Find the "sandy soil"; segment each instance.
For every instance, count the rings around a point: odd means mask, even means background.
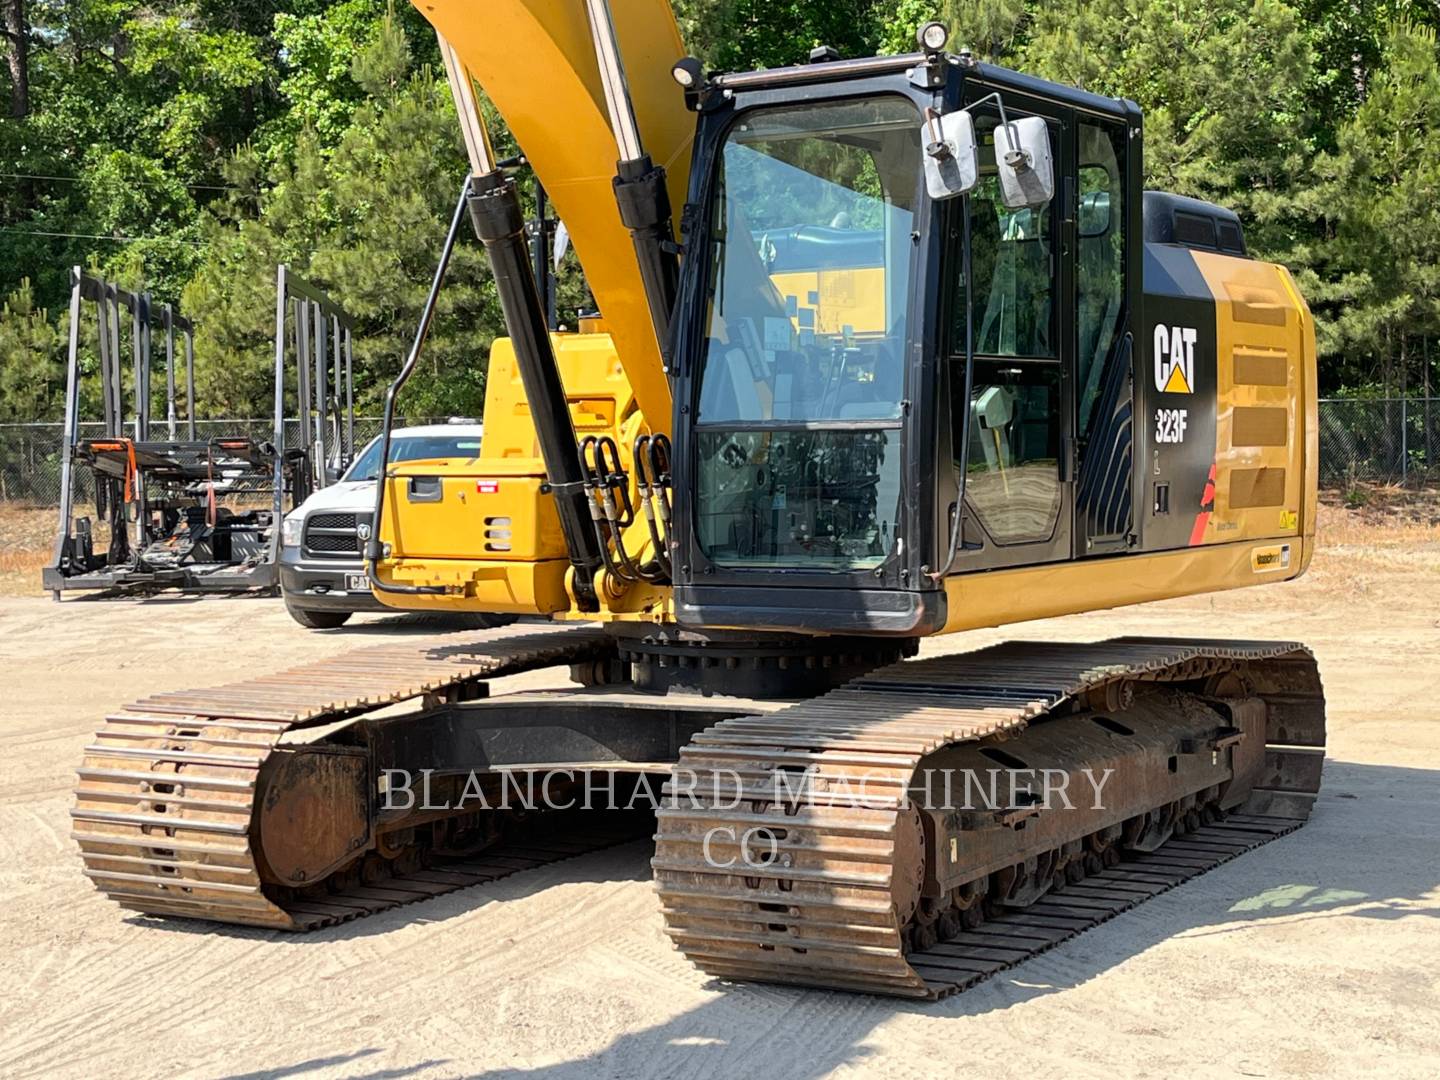
[[[1431,534],[1386,544],[1343,544],[1324,552],[1300,583],[1009,628],[1007,636],[1083,639],[1129,633],[1301,638],[1317,649],[1330,697],[1331,742],[1323,792],[1310,825],[945,1003],[924,1005],[756,986],[723,989],[689,967],[664,939],[641,842],[308,936],[142,920],[101,899],[81,876],[67,821],[71,770],[101,713],[146,691],[195,685],[341,651],[382,634],[416,632],[404,620],[368,618],[344,632],[308,633],[290,623],[277,601],[238,599],[51,603],[35,597],[0,599],[0,897],[0,1075],[257,1076],[737,1077],[928,1076],[1436,1076],[1440,1067],[1440,547]],[[945,650],[977,647],[1000,636],[987,632],[944,641]]]

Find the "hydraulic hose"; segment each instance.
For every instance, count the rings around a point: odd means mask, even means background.
[[[428,335],[439,295],[466,211],[471,190],[471,181],[468,175],[463,184],[410,351],[400,371],[387,390],[385,395],[376,486],[375,506],[371,534],[365,548],[365,567],[372,587],[391,594],[416,595],[444,595],[448,589],[444,586],[407,586],[388,583],[381,580],[375,569],[382,554],[380,538],[387,484],[388,455],[391,443],[396,396],[413,373]]]

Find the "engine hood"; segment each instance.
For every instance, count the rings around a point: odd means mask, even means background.
[[[337,482],[313,493],[299,506],[299,512],[306,514],[321,510],[335,511],[365,512],[373,510],[375,495],[375,482],[366,481]]]

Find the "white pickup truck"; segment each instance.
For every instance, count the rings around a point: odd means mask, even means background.
[[[366,445],[339,481],[315,492],[283,520],[279,576],[287,611],[299,624],[311,629],[332,629],[342,626],[356,611],[392,611],[373,597],[361,555],[372,525],[380,449],[378,437]],[[473,421],[400,428],[393,431],[389,458],[391,462],[426,459],[477,457],[483,426]],[[450,617],[474,627],[502,625],[513,620],[513,616],[478,614]]]

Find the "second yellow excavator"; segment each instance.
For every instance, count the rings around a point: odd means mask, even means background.
[[[952,54],[943,25],[925,25],[911,54],[844,60],[823,47],[791,68],[711,74],[685,55],[667,0],[495,0],[480,14],[460,0],[416,0],[438,32],[471,163],[409,366],[417,359],[449,255],[468,217],[490,255],[509,333],[491,355],[481,454],[470,463],[406,462],[386,469],[366,550],[376,595],[394,607],[504,611],[559,623],[376,648],[257,681],[144,700],[113,716],[87,753],[75,815],[88,872],[108,894],[140,911],[302,929],[408,902],[578,850],[591,827],[572,817],[543,837],[492,798],[520,775],[569,798],[606,774],[630,797],[664,777],[654,867],[667,933],[711,975],[933,998],[966,986],[1303,823],[1318,791],[1325,735],[1323,694],[1314,657],[1299,643],[1123,638],[1094,643],[1015,642],[970,653],[918,652],[923,637],[1297,577],[1314,550],[1317,427],[1314,325],[1289,273],[1249,255],[1237,216],[1207,202],[1142,190],[1142,118],[1138,107]],[[574,333],[550,333],[531,263],[515,180],[494,160],[472,77],[498,109],[566,225],[600,311]],[[578,688],[505,694],[493,680],[519,671],[568,666]]]

